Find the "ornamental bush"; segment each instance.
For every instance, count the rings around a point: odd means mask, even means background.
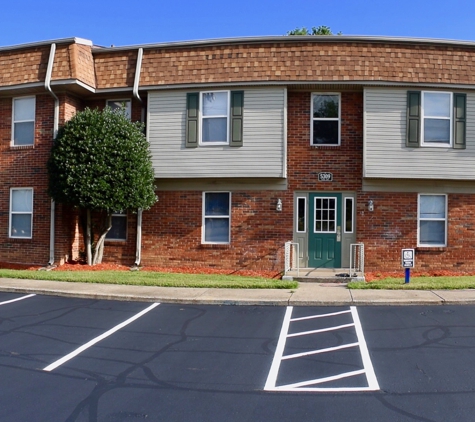
[[[96,256],[98,247],[103,248],[103,240],[110,227],[111,214],[115,211],[127,211],[136,212],[139,208],[147,210],[157,201],[154,189],[154,176],[149,145],[144,134],[143,124],[130,121],[123,110],[113,110],[107,107],[102,111],[88,108],[78,113],[60,129],[54,142],[48,163],[49,185],[48,192],[54,201],[86,210],[88,214],[92,211],[103,211],[107,220],[96,244]],[[99,243],[102,236],[102,244]]]

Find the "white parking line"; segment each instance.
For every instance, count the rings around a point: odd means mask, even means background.
[[[10,300],[6,301],[0,302],[0,306],[3,305],[11,303],[22,300],[32,297],[36,296],[36,294],[31,294],[24,296]]]
[[[371,361],[356,307],[352,306],[349,310],[318,315],[313,315],[300,318],[290,318],[294,307],[288,307],[284,318],[274,357],[264,389],[268,391],[335,392],[366,391],[374,391],[379,390],[379,386]],[[329,353],[344,349],[352,348],[353,347],[359,347],[360,352],[363,364],[363,369],[354,371],[337,374],[328,377],[298,382],[290,384],[277,386],[276,384],[281,362],[286,360],[298,358],[324,353]],[[358,342],[345,344],[339,346],[303,352],[284,356],[284,351],[287,338],[321,333],[325,332],[338,330],[354,326]],[[322,329],[288,334],[290,323],[318,318],[325,318],[339,315],[347,313],[352,315],[353,323],[335,326]],[[365,374],[367,382],[367,386],[357,387],[314,387],[316,385]]]
[[[93,339],[87,343],[60,359],[54,362],[43,369],[45,371],[51,371],[63,364],[100,341],[114,333],[120,329],[131,323],[150,311],[159,305],[159,303],[155,303],[153,304],[137,314],[99,336]]]

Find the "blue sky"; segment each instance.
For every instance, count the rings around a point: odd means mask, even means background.
[[[341,32],[345,35],[401,36],[475,41],[475,2],[471,0],[389,0],[352,1],[348,0],[242,0],[238,2],[211,0],[192,1],[188,0],[81,0],[76,2],[64,0],[16,0],[3,2],[1,9],[0,46],[6,46],[46,40],[74,37],[90,39],[97,45],[108,46],[112,45],[119,46],[177,41],[249,36],[284,35],[288,30],[304,26],[309,27],[323,25],[329,26],[334,33]]]

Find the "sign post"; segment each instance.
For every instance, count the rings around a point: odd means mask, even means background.
[[[409,283],[410,281],[410,269],[415,267],[415,250],[413,249],[402,249],[402,267],[405,268],[405,283]]]

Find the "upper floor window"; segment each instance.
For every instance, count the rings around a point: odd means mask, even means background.
[[[131,103],[130,99],[121,99],[117,100],[107,100],[105,104],[113,110],[120,109],[124,109],[126,114],[130,121],[131,119]]]
[[[422,117],[423,121],[422,128],[422,145],[428,144],[443,145],[447,146],[452,144],[451,124],[452,116],[452,96],[450,93],[438,92],[422,92]]]
[[[35,97],[13,98],[13,115],[12,146],[21,146],[34,145],[35,123]]]
[[[311,127],[311,145],[340,145],[340,94],[322,93],[312,93],[311,112],[312,118]]]
[[[10,210],[9,237],[14,238],[32,238],[32,227],[33,205],[33,188],[12,188],[10,191]]]
[[[234,147],[240,147],[243,143],[243,123],[244,91],[207,91],[198,93],[187,93],[187,99],[186,122],[186,140],[185,144],[187,148],[191,148],[208,145],[228,145]]]
[[[422,146],[439,147],[452,147],[458,149],[465,149],[466,125],[466,95],[457,93],[430,91],[409,91],[407,99],[407,131],[406,146],[413,148]]]
[[[435,247],[446,246],[447,242],[447,196],[438,194],[433,195],[425,194],[419,194],[418,219],[418,246],[431,246]]]
[[[228,143],[228,126],[229,104],[229,92],[203,92],[201,95],[201,122],[202,126],[201,135],[201,143]]]

